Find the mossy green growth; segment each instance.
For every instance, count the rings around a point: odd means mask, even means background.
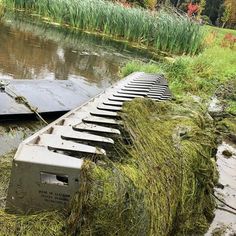
[[[204,108],[199,104],[192,101],[183,103],[179,102],[172,103],[168,102],[156,103],[149,100],[135,100],[126,104],[122,116],[125,128],[128,132],[130,137],[130,144],[122,144],[124,152],[112,154],[119,156],[115,162],[108,157],[96,163],[87,160],[81,173],[81,187],[78,194],[72,202],[71,214],[69,218],[69,233],[80,235],[165,235],[173,234],[178,235],[201,234],[206,230],[213,215],[214,201],[212,197],[213,187],[217,179],[217,175],[212,152],[215,145],[214,129],[212,121],[208,119]]]
[[[10,236],[17,235],[21,236],[25,235],[30,236],[40,235],[41,236],[45,235],[50,236],[61,236],[66,234],[63,232],[65,221],[65,217],[62,213],[57,211],[49,212],[42,212],[37,214],[31,215],[18,215],[8,214],[0,209],[0,236]]]
[[[236,134],[236,118],[234,117],[230,117],[232,118],[226,118],[219,122],[218,123],[218,129],[224,133],[229,134],[227,133],[231,133]]]

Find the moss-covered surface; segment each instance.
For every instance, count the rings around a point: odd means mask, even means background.
[[[67,212],[43,212],[32,215],[12,215],[0,210],[0,219],[1,235],[63,235],[139,235],[178,235],[201,234],[207,230],[209,223],[213,216],[214,202],[211,195],[214,184],[217,180],[217,174],[213,157],[214,153],[215,141],[213,120],[209,118],[205,108],[199,103],[192,100],[186,101],[166,102],[158,103],[148,100],[139,99],[126,104],[122,116],[125,128],[131,141],[127,144],[121,143],[111,156],[105,157],[96,163],[88,161],[84,164],[81,174],[81,186],[78,193],[72,201],[69,217]],[[10,174],[11,164],[14,151],[1,157],[0,161],[1,175],[1,197],[5,197]]]
[[[117,161],[112,161],[108,158],[96,164],[87,160],[81,173],[82,184],[79,193],[72,203],[71,214],[69,218],[69,233],[81,235],[166,235],[174,234],[178,235],[201,234],[206,230],[213,215],[214,201],[211,195],[217,176],[215,164],[212,158],[215,145],[214,129],[212,121],[207,116],[203,107],[199,104],[192,101],[188,103],[175,103],[167,102],[157,103],[147,100],[136,100],[125,105],[125,111],[122,115],[125,127],[131,136],[132,145],[126,145],[124,154],[116,153],[119,157]]]

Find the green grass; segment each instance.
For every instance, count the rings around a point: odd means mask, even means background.
[[[126,40],[130,42],[134,42],[142,46],[150,48],[154,50],[167,52],[175,54],[197,54],[202,48],[202,34],[201,27],[186,17],[178,15],[173,12],[167,12],[161,11],[158,13],[150,12],[140,8],[125,8],[117,4],[101,0],[36,0],[29,1],[27,0],[5,0],[5,5],[7,9],[22,9],[28,12],[38,14],[43,17],[47,17],[50,21],[68,25],[72,27],[101,34],[110,36],[114,38]]]
[[[175,96],[183,96],[189,93],[206,98],[212,96],[213,94],[219,86],[227,83],[236,79],[236,50],[223,47],[220,44],[223,37],[228,31],[220,29],[215,38],[211,40],[210,45],[209,43],[204,51],[198,55],[193,57],[187,56],[180,56],[157,63],[150,63],[146,64],[138,61],[130,61],[121,71],[122,77],[136,71],[143,71],[153,73],[164,73],[169,82],[170,88]],[[210,32],[216,28],[208,28],[207,31]],[[236,32],[232,31],[235,35]]]

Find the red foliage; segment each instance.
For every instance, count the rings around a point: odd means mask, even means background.
[[[221,46],[224,47],[229,47],[233,49],[236,42],[236,36],[232,35],[234,34],[229,33],[225,35],[222,41]]]
[[[199,8],[198,4],[189,3],[188,6],[188,8],[187,13],[189,17],[193,16],[193,14],[196,14],[198,12]]]

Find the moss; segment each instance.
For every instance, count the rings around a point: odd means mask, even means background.
[[[236,101],[229,101],[228,103],[227,112],[235,116],[236,116]]]
[[[125,127],[131,137],[132,145],[125,145],[126,152],[113,155],[126,155],[114,161],[108,158],[96,164],[88,160],[81,173],[82,185],[72,204],[72,210],[69,219],[69,234],[77,233],[79,235],[166,235],[171,234],[180,235],[197,234],[202,233],[206,230],[213,215],[214,203],[211,194],[217,178],[215,163],[211,158],[215,141],[213,124],[208,119],[203,107],[192,101],[188,103],[173,103],[167,102],[157,103],[147,100],[136,100],[125,105],[125,111],[122,115]]]
[[[226,133],[231,133],[236,134],[236,118],[234,117],[230,118],[226,118],[219,122],[218,123],[218,128],[221,132]]]

